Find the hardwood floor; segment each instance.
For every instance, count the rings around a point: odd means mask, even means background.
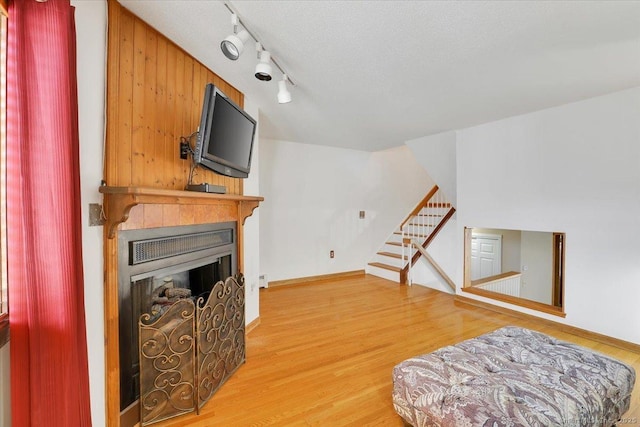
[[[186,415],[155,425],[164,427],[191,426],[403,426],[402,422],[393,409],[391,398],[392,383],[391,372],[394,365],[405,359],[488,332],[505,325],[518,325],[543,332],[563,340],[570,341],[609,355],[628,363],[640,374],[640,355],[563,332],[548,326],[460,303],[454,303],[454,296],[418,286],[408,287],[369,275],[360,277],[260,290],[260,325],[247,335],[247,361],[214,396],[202,410],[200,415]],[[640,424],[640,386],[635,387],[631,408],[626,417],[636,419],[633,425]]]

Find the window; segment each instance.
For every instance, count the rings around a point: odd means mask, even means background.
[[[6,180],[5,156],[6,138],[6,70],[7,36],[7,20],[3,7],[0,11],[0,122],[0,347],[5,344],[8,339],[8,308],[6,255],[6,196],[5,188]]]

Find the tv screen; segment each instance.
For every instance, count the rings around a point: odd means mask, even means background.
[[[194,157],[194,162],[217,173],[227,176],[238,178],[247,178],[250,171],[252,151],[256,127],[256,122],[253,118],[227,97],[217,88],[210,83],[205,86],[204,100]]]

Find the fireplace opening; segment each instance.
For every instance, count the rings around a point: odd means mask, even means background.
[[[195,300],[200,297],[206,300],[214,285],[237,273],[236,240],[236,222],[125,231],[119,232],[119,335],[120,357],[120,409],[138,413],[137,403],[140,388],[138,320],[143,313],[158,319],[172,304],[181,299],[188,298]]]

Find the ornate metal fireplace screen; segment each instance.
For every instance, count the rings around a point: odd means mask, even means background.
[[[240,274],[215,284],[206,302],[199,297],[195,305],[191,299],[184,299],[175,303],[161,316],[155,320],[148,314],[143,314],[139,321],[140,377],[140,404],[142,425],[147,425],[190,412],[198,411],[245,360],[244,277]]]

